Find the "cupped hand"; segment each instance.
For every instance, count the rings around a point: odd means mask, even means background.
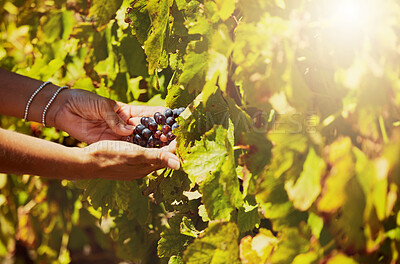
[[[132,135],[134,127],[139,121],[142,116],[151,116],[158,111],[164,111],[165,107],[133,106],[118,102],[105,98],[84,90],[76,89],[70,89],[61,93],[64,99],[60,99],[60,105],[56,111],[54,118],[55,127],[67,132],[73,137],[90,144],[102,140],[126,140],[127,136]]]
[[[86,167],[88,171],[85,174],[87,178],[103,178],[113,180],[132,180],[142,178],[154,171],[165,167],[177,170],[180,166],[178,157],[173,154],[176,147],[174,141],[169,145],[159,149],[146,149],[134,144],[122,141],[112,141],[104,140],[78,150],[83,152],[87,155],[90,165]]]

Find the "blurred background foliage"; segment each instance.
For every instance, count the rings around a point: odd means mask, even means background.
[[[105,1],[87,1],[73,0],[49,1],[45,0],[21,1],[0,0],[0,67],[15,72],[40,80],[49,80],[58,85],[66,85],[91,91],[103,96],[128,103],[155,105],[165,105],[166,85],[171,77],[171,70],[160,71],[155,75],[148,75],[144,51],[124,21],[126,8],[130,2],[114,1],[109,5],[104,5]],[[116,249],[117,238],[113,239],[110,235],[114,226],[112,221],[103,220],[101,227],[99,223],[101,212],[96,210],[86,201],[82,200],[82,190],[76,188],[73,183],[36,177],[0,174],[0,263],[117,263],[125,251]],[[70,137],[67,133],[51,128],[44,128],[38,123],[33,122],[27,123],[12,117],[0,116],[0,127],[53,141],[69,146],[83,146],[83,144]],[[156,255],[154,250],[147,253]]]

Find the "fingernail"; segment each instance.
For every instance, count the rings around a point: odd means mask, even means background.
[[[125,127],[124,125],[125,129],[129,130],[133,130],[134,128],[134,126],[130,125],[125,125]]]
[[[180,163],[175,159],[172,158],[168,159],[168,161],[167,166],[172,169],[177,170],[180,168]]]

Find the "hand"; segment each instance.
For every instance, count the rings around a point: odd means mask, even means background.
[[[174,142],[171,142],[171,144],[160,149],[146,149],[134,144],[122,141],[101,141],[84,148],[78,149],[78,151],[82,151],[87,154],[90,166],[83,166],[90,171],[84,172],[86,178],[103,178],[113,180],[131,180],[145,177],[147,175],[153,171],[166,167],[177,170],[180,167],[179,160],[172,152],[174,152],[176,147]]]
[[[90,144],[102,140],[124,140],[133,133],[134,125],[139,123],[140,117],[145,116],[152,116],[157,111],[162,111],[166,108],[160,107],[132,106],[111,100],[80,89],[72,89],[61,92],[57,107],[54,108],[54,126],[69,133],[69,134],[77,139]],[[129,120],[130,125],[126,124]]]

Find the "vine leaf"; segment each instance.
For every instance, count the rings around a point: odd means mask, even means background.
[[[101,28],[109,22],[115,15],[117,11],[120,7],[123,1],[121,0],[112,1],[104,0],[95,0],[97,1],[93,1],[93,5],[90,7],[89,12],[89,17],[91,17],[95,19],[96,26],[100,28]]]
[[[324,190],[323,195],[321,199],[318,204],[318,209],[323,212],[332,212],[340,208],[347,199],[345,189],[349,180],[354,176],[355,172],[355,163],[354,156],[352,152],[352,144],[350,138],[343,138],[336,141],[327,148],[329,152],[328,162],[332,165],[333,169],[331,169],[326,181]]]
[[[286,230],[281,233],[280,240],[271,258],[271,263],[276,263],[280,264],[287,263],[292,263],[293,260],[297,255],[305,253],[309,251],[309,238],[304,237],[298,230],[297,228],[286,228]]]
[[[189,245],[183,256],[184,263],[191,264],[207,264],[211,263],[216,264],[232,263],[231,264],[239,263],[239,249],[237,241],[239,236],[239,231],[237,225],[231,222],[214,222],[209,224],[209,226],[202,237],[195,239],[193,243]]]
[[[173,0],[152,0],[148,1],[147,8],[151,20],[152,26],[152,32],[147,39],[144,44],[145,52],[147,56],[147,60],[149,64],[148,69],[149,74],[153,74],[159,67],[164,68],[168,66],[167,56],[165,44],[168,36],[169,29],[168,25],[170,9],[173,3]]]
[[[327,264],[357,264],[357,262],[351,258],[347,256],[342,253],[339,253],[335,255],[327,261]]]
[[[320,183],[322,174],[324,173],[326,168],[324,160],[318,156],[313,148],[310,148],[308,155],[304,164],[303,170],[298,178],[295,183],[293,179],[288,179],[285,184],[285,188],[288,194],[289,198],[293,203],[293,206],[297,209],[304,211],[310,208],[313,203],[321,192],[321,187]]]
[[[240,257],[243,263],[267,263],[268,258],[270,257],[277,245],[280,240],[274,236],[270,230],[264,228],[260,228],[259,232],[255,237],[247,236],[242,239],[240,245]]]
[[[93,179],[89,180],[80,180],[75,184],[79,188],[85,189],[84,198],[90,198],[91,204],[96,210],[100,208],[102,209],[102,217],[108,214],[109,210],[121,210],[126,211],[129,219],[137,219],[140,224],[144,224],[146,222],[149,211],[148,206],[148,201],[147,197],[143,196],[139,187],[136,181],[126,182],[101,179]]]
[[[132,22],[131,25],[132,30],[132,34],[135,35],[139,43],[143,45],[146,40],[147,40],[151,26],[151,23],[148,11],[146,7],[148,1],[146,0],[136,0],[132,6],[132,10],[128,15]]]
[[[172,257],[176,255],[179,255],[183,252],[187,245],[191,243],[194,239],[193,234],[198,232],[194,227],[194,226],[190,219],[181,215],[176,215],[169,220],[169,228],[165,228],[163,232],[161,233],[161,237],[158,243],[157,251],[159,257]],[[189,232],[190,229],[191,235],[186,235],[185,233]]]
[[[187,158],[183,165],[184,169],[188,174],[191,181],[200,185],[200,190],[203,195],[203,200],[209,219],[229,219],[233,209],[241,205],[241,194],[239,190],[239,184],[235,168],[234,156],[232,147],[229,141],[227,130],[219,125],[217,125],[204,135],[201,140],[196,142],[194,147],[190,149],[191,154]]]
[[[235,9],[235,0],[216,0],[216,5],[217,5],[219,10],[218,13],[220,15],[221,19],[225,21],[226,20],[229,18]]]

